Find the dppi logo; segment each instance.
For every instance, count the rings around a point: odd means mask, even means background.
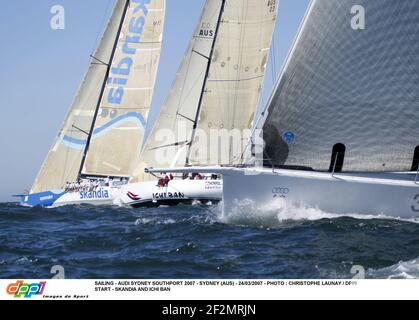
[[[279,187],[275,187],[272,189],[273,197],[276,198],[284,198],[290,193],[290,189],[288,188]]]
[[[7,294],[14,295],[15,298],[21,298],[22,296],[25,298],[30,298],[34,295],[42,295],[44,291],[46,284],[46,282],[33,283],[24,283],[24,281],[20,280],[14,283],[10,284],[9,284],[6,290]]]

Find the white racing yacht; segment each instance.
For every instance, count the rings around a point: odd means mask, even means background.
[[[389,0],[374,0],[364,1],[348,0],[312,0],[299,32],[268,103],[263,119],[257,127],[262,130],[264,142],[263,166],[247,167],[206,167],[180,168],[174,172],[211,172],[223,174],[223,206],[225,215],[229,215],[246,202],[279,210],[286,208],[316,208],[329,213],[415,218],[419,217],[419,65],[419,2],[412,0],[397,1]],[[158,173],[169,169],[152,169]],[[260,164],[262,160],[260,156],[255,162]]]
[[[207,0],[202,14],[168,96],[153,127],[144,143],[138,167],[129,183],[121,188],[120,203],[133,206],[144,206],[196,201],[210,202],[219,201],[222,196],[222,182],[217,176],[204,179],[193,179],[180,175],[174,175],[172,180],[164,176],[156,176],[144,171],[148,167],[166,166],[169,170],[164,173],[170,176],[171,170],[179,167],[199,165],[239,164],[251,133],[253,118],[258,105],[278,9],[277,1],[243,0]],[[200,171],[190,172],[197,177]],[[166,183],[158,183],[166,178]]]
[[[52,207],[70,204],[112,204],[119,194],[119,188],[128,181],[137,164],[153,92],[160,55],[165,12],[165,0],[117,0],[114,9],[95,54],[91,56],[91,63],[62,127],[39,172],[29,194],[18,195],[22,205]]]

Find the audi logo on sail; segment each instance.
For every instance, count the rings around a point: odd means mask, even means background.
[[[275,195],[286,195],[290,193],[290,189],[285,187],[275,187],[272,189],[272,193]]]

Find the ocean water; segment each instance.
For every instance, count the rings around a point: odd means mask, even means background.
[[[351,270],[363,268],[366,278],[419,278],[419,222],[415,220],[407,221],[382,217],[340,216],[328,214],[314,209],[288,208],[277,211],[244,203],[227,218],[221,212],[220,206],[185,206],[138,209],[110,207],[71,206],[54,209],[25,208],[12,204],[0,204],[0,278],[52,278],[51,268],[56,265],[64,267],[65,278],[78,279],[105,278],[177,278],[234,279],[249,278],[284,279],[353,278]]]

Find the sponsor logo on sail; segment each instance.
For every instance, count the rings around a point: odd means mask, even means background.
[[[274,187],[272,190],[273,198],[286,198],[286,196],[290,193],[290,189],[286,187]]]
[[[12,295],[16,298],[30,298],[34,295],[42,295],[44,291],[46,285],[46,281],[35,283],[26,283],[22,280],[18,280],[17,282],[12,283],[8,285],[6,290],[7,294]]]
[[[132,17],[128,23],[128,31],[125,37],[122,47],[122,53],[123,57],[118,61],[115,61],[111,69],[110,76],[108,79],[108,84],[110,87],[107,102],[114,105],[120,105],[123,99],[125,87],[133,67],[134,60],[133,56],[137,53],[136,45],[140,43],[146,21],[146,18],[149,12],[147,5],[150,5],[151,0],[131,0],[131,5],[134,5]]]
[[[108,199],[110,198],[109,191],[102,188],[100,190],[94,191],[80,192],[80,199]]]

